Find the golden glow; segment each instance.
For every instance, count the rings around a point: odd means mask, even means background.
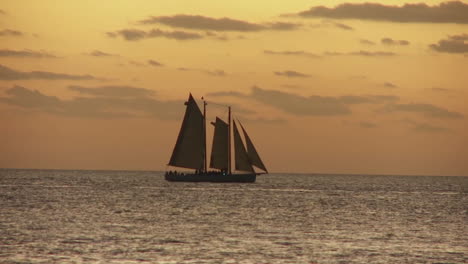
[[[81,95],[67,88],[70,84],[93,88],[108,85],[123,85],[153,90],[158,101],[185,100],[190,91],[198,98],[214,92],[233,91],[245,94],[248,98],[228,97],[209,97],[213,101],[224,100],[251,111],[245,118],[280,119],[285,122],[247,122],[247,127],[264,161],[271,171],[406,174],[468,175],[468,165],[464,159],[468,157],[467,120],[468,54],[452,54],[435,52],[428,46],[450,36],[468,34],[467,24],[407,23],[379,22],[353,19],[337,20],[281,16],[307,10],[312,6],[324,5],[332,8],[343,1],[197,1],[127,1],[51,1],[3,1],[0,7],[0,30],[9,29],[24,32],[20,37],[0,36],[0,49],[41,51],[54,55],[58,58],[33,58],[1,57],[1,65],[23,72],[37,71],[96,76],[99,80],[0,80],[0,98],[10,97],[6,91],[16,85],[64,100],[72,100]],[[165,120],[154,117],[98,119],[81,116],[71,117],[0,102],[0,167],[90,169],[133,169],[164,170],[176,138],[180,120]],[[352,114],[331,116],[296,115],[248,97],[253,86],[292,94],[306,98],[313,95],[325,97],[389,95],[398,97],[398,104],[425,104],[462,114],[464,118],[434,118],[419,112],[399,112],[383,113],[384,103],[349,104]],[[249,32],[194,30],[158,25],[139,25],[138,21],[151,16],[169,16],[177,14],[198,15],[215,18],[225,17],[256,23],[288,22],[302,24],[298,30],[268,30]],[[201,34],[204,39],[183,41],[165,38],[156,38],[128,41],[120,37],[112,38],[105,33],[126,29],[149,30],[153,28],[169,31],[183,31]],[[359,51],[397,53],[395,57],[375,57],[350,55],[326,55],[332,53],[348,54]],[[273,72],[295,71],[311,76],[306,78],[286,78]],[[306,52],[320,57],[265,54],[265,50],[276,52]],[[381,44],[381,38],[410,41],[406,46]],[[88,56],[96,50],[115,55],[104,57]],[[151,59],[163,63],[163,67],[152,67],[146,62]],[[335,23],[345,24],[355,30],[338,28]],[[362,39],[373,41],[375,45],[361,44]],[[217,70],[225,71],[226,76],[214,76]],[[444,1],[424,1],[430,6]],[[398,5],[420,1],[397,1]],[[394,6],[396,1],[379,1]],[[369,1],[346,1],[357,3]]]

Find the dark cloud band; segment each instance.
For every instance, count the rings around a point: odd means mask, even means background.
[[[428,46],[433,50],[438,52],[451,53],[468,53],[468,34],[462,34],[460,35],[456,35],[450,36],[446,39],[444,39],[440,40],[437,44],[432,44]]]
[[[39,91],[19,86],[14,86],[6,91],[7,97],[0,97],[0,103],[6,104],[27,109],[63,116],[85,118],[99,118],[103,119],[118,118],[151,117],[156,117],[162,119],[175,119],[180,118],[183,101],[164,101],[151,97],[155,93],[150,90],[142,88],[127,86],[113,86],[91,87],[74,86],[68,87],[72,90],[78,92],[87,97],[76,97],[70,100],[64,100],[54,96],[44,94]]]
[[[338,19],[354,19],[397,22],[406,23],[410,22],[421,23],[451,23],[468,24],[468,4],[458,1],[451,1],[432,6],[423,3],[415,4],[406,4],[402,6],[393,6],[374,3],[344,3],[332,8],[321,6],[312,7],[308,10],[297,14],[302,17],[318,17]]]
[[[153,16],[138,22],[141,24],[160,24],[172,27],[197,30],[224,31],[229,31],[248,32],[266,30],[293,30],[299,27],[299,24],[284,22],[272,22],[261,24],[253,23],[241,20],[226,18],[215,18],[197,15],[193,15],[177,14],[179,15],[167,16]]]
[[[113,32],[107,32],[107,36],[112,37],[117,37],[119,36],[128,41],[136,41],[144,39],[155,38],[159,38],[161,37],[170,39],[181,40],[181,41],[186,40],[195,40],[204,38],[204,36],[200,34],[196,33],[181,31],[165,31],[158,29],[154,29],[147,31],[136,29],[123,29]]]

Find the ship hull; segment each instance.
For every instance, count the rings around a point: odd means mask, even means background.
[[[245,183],[252,183],[256,181],[256,174],[225,174],[225,175],[218,173],[213,173],[191,174],[171,174],[165,173],[165,180],[172,182],[217,182],[221,183],[225,182],[229,182],[236,183],[234,182]]]

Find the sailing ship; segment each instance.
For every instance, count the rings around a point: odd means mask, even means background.
[[[196,171],[189,173],[185,173],[173,171],[166,171],[165,178],[168,181],[199,182],[255,182],[257,175],[268,173],[266,168],[246,131],[240,122],[237,121],[242,129],[246,145],[245,147],[235,121],[231,119],[231,107],[228,105],[228,121],[226,122],[217,116],[213,123],[214,127],[214,131],[212,147],[209,168],[207,162],[207,155],[206,110],[207,102],[203,100],[203,113],[190,93],[187,103],[185,101],[186,109],[185,114],[177,140],[168,165],[181,168],[192,169]],[[231,157],[231,134],[233,134],[235,167],[233,172]],[[254,168],[255,167],[264,172],[256,172]],[[231,129],[231,122],[233,126]]]

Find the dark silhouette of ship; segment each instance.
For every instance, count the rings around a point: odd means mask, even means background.
[[[216,121],[211,123],[214,125],[214,134],[209,169],[207,164],[206,113],[206,108],[207,102],[203,100],[203,114],[190,93],[187,103],[185,101],[186,110],[177,141],[168,165],[183,168],[194,169],[195,171],[191,173],[185,173],[173,171],[166,171],[165,178],[168,181],[199,182],[255,182],[257,175],[268,173],[266,168],[246,131],[240,122],[237,121],[242,129],[246,145],[245,147],[235,121],[231,119],[231,107],[228,105],[228,121],[226,122],[216,116]],[[235,173],[232,172],[231,151],[231,134],[233,134],[235,170]],[[259,173],[254,170],[254,167],[264,171]],[[232,122],[233,128],[230,127]]]

